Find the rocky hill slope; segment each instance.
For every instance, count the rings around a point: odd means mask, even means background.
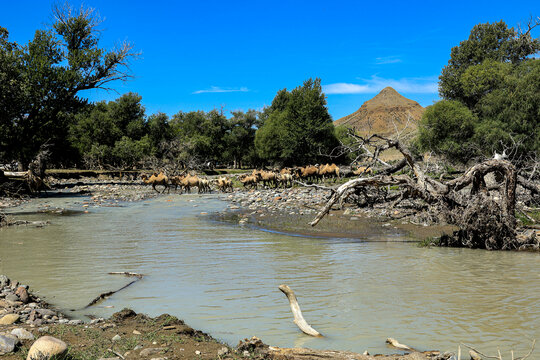
[[[418,122],[422,116],[424,108],[415,101],[406,98],[390,87],[386,87],[372,99],[367,101],[355,112],[335,121],[336,126],[342,125],[353,128],[363,134],[376,133],[387,135],[395,133],[397,127],[400,131],[404,128],[406,133],[417,130]]]

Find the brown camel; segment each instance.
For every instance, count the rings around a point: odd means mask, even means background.
[[[170,191],[169,186],[169,181],[168,177],[161,172],[159,174],[155,173],[148,178],[146,174],[141,175],[142,179],[145,184],[151,184],[153,189],[157,192],[159,193],[159,192],[156,188],[157,185],[161,185],[165,187],[164,188],[162,192],[163,194],[167,188],[168,191]]]

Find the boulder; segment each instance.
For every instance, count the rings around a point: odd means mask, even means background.
[[[46,360],[53,359],[60,359],[64,358],[67,352],[67,345],[62,341],[56,338],[49,336],[44,336],[36,340],[33,344],[28,352],[27,360],[38,359],[42,359]]]
[[[8,314],[0,318],[0,325],[9,325],[14,323],[18,321],[20,316],[17,314]]]

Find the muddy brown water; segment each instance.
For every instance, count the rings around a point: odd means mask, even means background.
[[[256,335],[269,344],[284,347],[298,346],[377,353],[396,352],[386,347],[384,341],[388,336],[419,349],[455,350],[460,342],[474,345],[482,351],[495,355],[498,347],[507,355],[512,348],[520,355],[527,350],[532,339],[540,339],[540,256],[534,253],[490,252],[479,250],[432,248],[418,248],[415,244],[399,242],[399,235],[371,233],[382,242],[366,242],[361,239],[315,238],[274,233],[213,220],[207,213],[226,210],[227,203],[215,195],[171,195],[119,207],[88,207],[89,214],[81,213],[84,198],[65,197],[39,200],[17,210],[16,218],[32,220],[48,220],[52,223],[44,228],[18,227],[0,229],[0,272],[29,285],[51,303],[72,316],[83,319],[86,314],[108,316],[126,306],[153,316],[168,312],[185,320],[189,324],[233,345],[242,338]],[[283,282],[296,292],[306,320],[326,337],[311,338],[299,332],[293,322],[286,298],[277,288]],[[98,294],[124,286],[131,279],[107,274],[112,271],[129,271],[145,274],[145,278],[90,309],[80,310]],[[60,214],[53,211],[38,214],[47,204],[49,208],[63,207],[74,211]]]

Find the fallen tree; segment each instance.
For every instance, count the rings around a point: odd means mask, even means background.
[[[367,167],[383,166],[377,174],[367,177],[360,176],[334,188],[329,188],[332,192],[328,201],[309,225],[314,226],[326,215],[337,202],[355,194],[368,193],[367,189],[378,189],[392,186],[400,188],[398,192],[392,196],[380,196],[369,200],[385,203],[392,209],[407,199],[417,210],[428,213],[429,217],[441,222],[457,226],[459,230],[443,239],[443,245],[487,249],[491,250],[538,249],[539,243],[534,234],[519,234],[516,230],[516,193],[518,184],[525,190],[533,194],[540,192],[540,186],[518,175],[516,168],[511,162],[503,159],[491,159],[472,166],[459,177],[444,181],[442,174],[439,179],[428,176],[406,146],[401,141],[374,134],[366,138],[352,134],[356,139],[358,149],[365,149],[369,146],[376,149],[368,153],[370,162]],[[405,158],[393,166],[378,159],[379,153],[392,148],[397,149]],[[491,173],[500,180],[488,186],[486,179]],[[403,173],[407,166],[409,173]]]

